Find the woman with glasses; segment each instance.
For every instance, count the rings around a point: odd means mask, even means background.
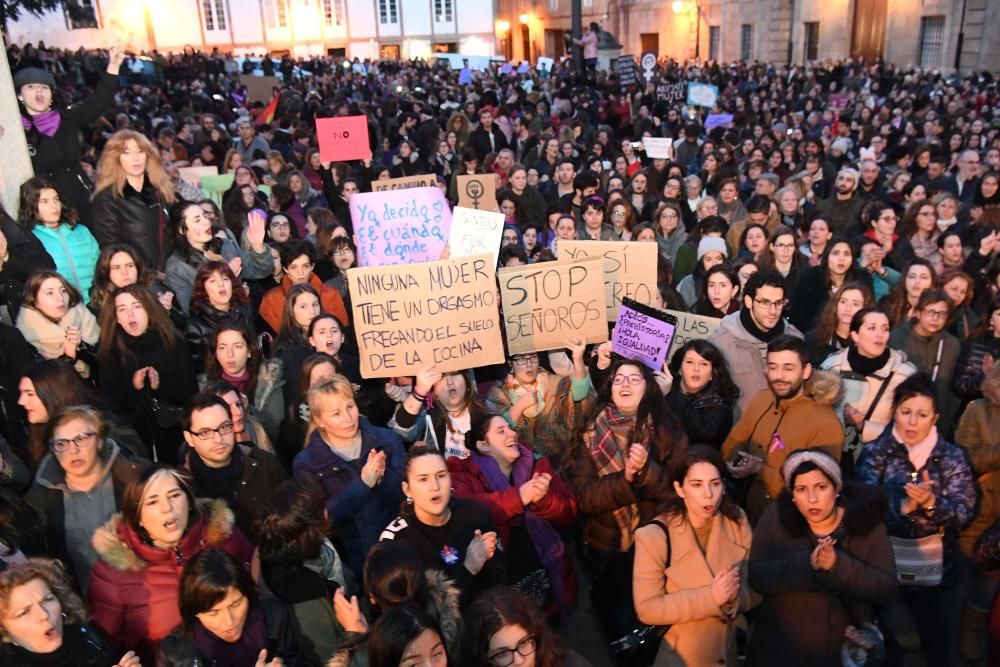
[[[0,649],[0,663],[11,666],[26,667],[140,667],[140,659],[131,651],[124,654],[112,647],[101,633],[88,623],[83,602],[72,588],[61,563],[54,560],[30,559],[11,567],[0,573],[0,632],[4,638]]]
[[[769,235],[767,245],[761,253],[756,263],[762,269],[774,269],[785,278],[785,293],[792,294],[800,272],[805,261],[796,248],[796,236],[793,229],[779,224]]]
[[[280,251],[281,247],[290,240],[295,237],[294,232],[294,225],[284,213],[268,213],[267,224],[267,239],[270,246],[276,248]]]
[[[607,380],[600,388],[596,399],[575,426],[570,455],[563,463],[565,476],[577,498],[583,521],[584,557],[594,576],[593,599],[610,638],[613,642],[633,632],[638,626],[631,594],[632,570],[635,530],[654,517],[660,507],[672,494],[670,474],[674,463],[687,449],[687,437],[668,406],[666,400],[651,371],[635,361],[620,359],[610,365]]]
[[[537,606],[513,590],[501,587],[488,590],[468,610],[462,653],[463,663],[472,667],[589,667],[589,663],[567,646],[545,620]]]
[[[584,357],[586,347],[585,336],[567,338],[567,345],[572,353],[570,375],[564,376],[542,367],[538,353],[512,355],[509,364],[509,373],[505,379],[497,382],[486,395],[486,407],[489,413],[501,415],[516,430],[518,437],[542,455],[551,455],[563,449],[561,445],[572,432],[573,422],[581,403],[591,394],[592,386]],[[555,357],[550,353],[550,362],[564,356],[560,351]]]
[[[180,472],[162,465],[154,465],[147,468],[126,486],[122,496],[121,510],[94,534],[93,543],[99,559],[92,571],[87,601],[88,610],[96,625],[112,642],[126,650],[134,650],[146,665],[154,665],[158,645],[182,620],[179,605],[179,585],[185,564],[205,549],[221,549],[233,555],[243,568],[249,570],[255,548],[234,524],[234,515],[223,500],[197,500]]]
[[[916,317],[903,323],[895,328],[889,338],[890,346],[905,353],[907,358],[918,370],[928,374],[936,389],[938,405],[942,417],[941,430],[946,437],[951,435],[955,421],[958,417],[959,401],[952,388],[952,382],[961,349],[959,340],[945,329],[953,307],[944,290],[926,290],[917,302]]]
[[[877,202],[867,206],[862,213],[863,237],[873,241],[882,249],[882,264],[900,272],[916,255],[913,247],[908,239],[897,232],[897,224],[899,220],[895,207],[887,203]],[[855,243],[856,247],[860,247],[859,238]]]
[[[899,230],[902,237],[909,241],[915,256],[933,263],[939,263],[940,259],[937,241],[940,231],[937,224],[938,220],[937,210],[934,204],[928,200],[914,202],[908,207],[899,224]]]
[[[120,507],[125,486],[139,475],[146,461],[134,458],[109,437],[102,415],[90,406],[69,406],[55,413],[45,427],[49,451],[39,464],[34,482],[25,499],[38,510],[44,518],[47,554],[64,562],[85,595],[91,570],[98,559],[91,541],[94,531],[105,523]]]

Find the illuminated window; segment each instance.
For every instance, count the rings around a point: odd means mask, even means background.
[[[945,16],[926,16],[921,19],[920,48],[918,60],[921,68],[932,68],[941,66],[943,47]]]
[[[398,4],[397,0],[379,0],[379,18],[381,24],[398,24]]]
[[[209,31],[216,30],[227,30],[227,25],[225,11],[223,0],[203,0],[203,8],[205,29]]]
[[[326,25],[343,25],[345,18],[344,0],[323,0],[324,19]]]
[[[70,8],[67,3],[62,4],[66,23],[68,29],[76,29],[99,28],[98,14],[96,6],[97,0],[77,0],[75,7]]]

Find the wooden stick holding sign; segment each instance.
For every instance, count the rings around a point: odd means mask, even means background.
[[[375,192],[422,187],[437,187],[437,177],[433,174],[421,175],[372,181],[372,190]]]
[[[372,155],[369,141],[367,117],[363,116],[348,116],[344,117],[322,118],[316,119],[316,129],[321,161],[325,163],[342,161],[370,159]]]
[[[480,209],[490,211],[498,210],[496,198],[496,176],[492,174],[478,174],[474,175],[460,175],[456,178],[459,197],[457,205],[467,208]]]
[[[612,339],[612,351],[626,358],[642,363],[654,371],[661,370],[675,335],[677,320],[675,316],[637,302],[626,297],[623,301]]]
[[[608,340],[605,297],[603,286],[603,258],[593,257],[570,262],[550,262],[524,266],[504,268],[498,271],[503,307],[505,329],[510,355],[564,348],[567,335],[586,336],[586,343],[603,342]]]
[[[361,373],[365,379],[411,375],[432,364],[444,372],[500,363],[505,361],[499,323],[494,264],[490,254],[422,263],[370,268],[351,268],[347,274],[352,301],[353,321],[360,353]]]
[[[607,309],[606,317],[609,322],[616,321],[623,299],[627,297],[645,305],[653,305],[657,281],[657,244],[648,242],[592,241],[561,240],[558,244],[559,261],[572,261],[587,257],[603,257],[605,261],[604,266],[604,285]]]

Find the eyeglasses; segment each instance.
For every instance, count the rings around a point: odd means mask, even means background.
[[[938,320],[947,318],[949,314],[947,310],[939,310],[925,309],[921,312],[926,315],[931,319]]]
[[[612,379],[612,384],[616,386],[621,386],[623,385],[628,386],[639,385],[645,381],[644,376],[636,374],[634,375],[617,375]]]
[[[779,249],[786,250],[792,249],[795,247],[794,243],[774,243],[773,246],[775,249]]]
[[[788,300],[784,299],[773,301],[766,299],[754,299],[752,300],[763,308],[767,310],[775,309],[780,310],[784,308],[788,304]]]
[[[91,445],[97,433],[92,431],[90,432],[83,432],[71,438],[65,439],[54,439],[50,442],[50,446],[54,453],[61,454],[67,450],[71,444],[79,451],[82,447]]]
[[[189,431],[191,433],[200,440],[205,441],[213,439],[216,434],[221,438],[232,434],[234,430],[234,426],[232,422],[228,421],[222,424],[217,428],[213,429],[209,428],[203,429],[197,432]]]
[[[270,224],[271,229],[290,229],[290,223],[286,221],[275,221]]]
[[[894,215],[890,215],[892,216],[879,216],[878,220],[880,221],[887,222],[896,222],[898,221],[898,217]]]
[[[535,365],[539,363],[537,356],[523,356],[519,357],[512,358],[512,363],[516,366],[522,366],[520,367]]]
[[[487,658],[494,667],[507,667],[514,663],[514,655],[515,651],[523,657],[531,656],[536,650],[537,646],[537,641],[534,635],[528,635],[520,640],[513,649],[505,648],[494,653]]]
[[[353,251],[348,248],[342,248],[332,252],[332,256],[348,256],[353,254]]]

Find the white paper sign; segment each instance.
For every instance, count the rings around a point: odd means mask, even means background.
[[[551,72],[554,65],[554,61],[552,58],[543,56],[537,59],[536,69],[539,71],[544,71]]]
[[[669,138],[647,137],[643,139],[643,146],[648,157],[655,159],[662,159],[673,160],[673,140]]]
[[[462,207],[455,207],[452,212],[452,223],[449,240],[450,252],[451,257],[464,257],[487,253],[492,254],[495,266],[497,262],[505,217],[502,213]]]

